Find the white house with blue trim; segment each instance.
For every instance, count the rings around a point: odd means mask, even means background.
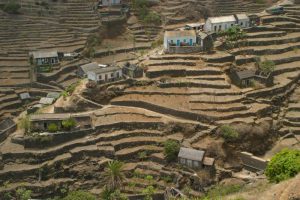
[[[166,31],[164,35],[164,48],[168,50],[169,46],[178,46],[176,47],[185,46],[192,46],[196,45],[197,41],[197,35],[195,30],[177,30],[173,31]]]

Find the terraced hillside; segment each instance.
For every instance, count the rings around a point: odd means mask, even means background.
[[[97,14],[93,9],[90,4],[80,0],[58,1],[54,2],[50,1],[45,9],[45,5],[37,5],[36,1],[27,0],[22,2],[21,14],[15,15],[9,15],[0,11],[0,66],[0,86],[6,86],[25,85],[31,82],[32,79],[28,62],[28,52],[36,50],[55,50],[63,52],[71,52],[80,50],[85,46],[86,40],[90,33],[99,29],[101,24],[100,19]]]
[[[93,119],[95,127],[95,131],[91,134],[84,137],[45,149],[26,149],[21,145],[13,143],[9,139],[1,145],[1,163],[4,167],[0,170],[1,184],[9,182],[8,186],[0,188],[0,196],[9,191],[13,191],[20,186],[33,189],[33,197],[43,197],[59,195],[62,187],[70,189],[86,189],[96,194],[100,192],[105,183],[103,182],[104,168],[109,160],[116,159],[123,161],[125,164],[124,170],[126,175],[126,184],[123,192],[130,194],[136,194],[136,191],[140,191],[149,183],[143,178],[151,174],[154,178],[156,187],[158,191],[163,191],[166,187],[166,183],[163,178],[168,176],[177,177],[178,182],[182,177],[192,174],[189,172],[176,169],[171,166],[167,167],[165,165],[162,143],[169,138],[182,141],[183,137],[182,133],[176,131],[170,132],[168,127],[171,122],[192,124],[195,129],[206,129],[189,121],[180,121],[141,109],[111,106],[101,110],[97,110],[93,112]],[[138,155],[142,152],[146,153],[143,157]],[[17,133],[12,137],[19,137]],[[175,185],[175,182],[168,184]]]
[[[196,21],[200,19],[206,18],[210,16],[217,16],[230,15],[238,13],[246,12],[251,13],[257,13],[262,11],[276,1],[265,1],[243,0],[213,0],[215,1],[203,0],[192,1],[186,0],[167,0],[162,2],[159,8],[164,20],[168,26],[166,28],[172,28],[176,25],[181,25],[192,20]]]

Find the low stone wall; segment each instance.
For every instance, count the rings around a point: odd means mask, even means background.
[[[59,145],[59,144],[76,139],[83,137],[93,132],[94,131],[91,127],[90,129],[79,130],[67,132],[63,132],[55,133],[51,135],[47,136],[29,136],[24,138],[24,147],[27,148],[42,148]]]
[[[16,130],[17,126],[11,119],[7,119],[0,122],[0,142],[4,141],[9,135],[10,134],[14,132]]]
[[[145,199],[145,195],[139,194],[141,195],[130,195],[128,196],[129,200],[143,200]],[[153,195],[152,198],[154,200],[165,200],[164,193],[157,193]]]
[[[241,152],[240,154],[240,158],[242,161],[243,166],[248,170],[253,171],[264,171],[268,163],[268,161],[255,156],[253,156],[253,154],[246,152]]]
[[[206,116],[194,113],[183,111],[176,110],[164,107],[149,103],[140,101],[115,101],[110,103],[113,105],[117,105],[133,107],[145,108],[152,111],[169,115],[172,115],[178,117],[195,121],[199,121],[209,123],[213,123],[214,119],[208,116]]]
[[[202,47],[200,46],[179,46],[181,47],[175,46],[176,47],[170,46],[166,51],[166,53],[175,54],[185,54],[194,53],[202,51]]]

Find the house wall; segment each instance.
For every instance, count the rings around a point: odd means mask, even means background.
[[[41,58],[35,59],[35,64],[38,66],[49,64],[49,65],[58,64],[59,62],[59,61],[58,57],[53,57],[51,58]]]
[[[240,20],[238,21],[238,25],[242,28],[246,28],[250,27],[250,20],[248,19],[244,19],[246,20]]]
[[[176,54],[185,54],[198,52],[202,51],[202,47],[200,46],[169,46],[166,50],[167,53]]]
[[[190,43],[190,40],[192,40],[192,45],[196,44],[197,43],[197,39],[196,36],[192,36],[180,37],[170,37],[164,36],[164,48],[167,49],[168,49],[169,44],[168,46],[168,44],[173,40],[173,43],[175,43],[177,47],[178,45],[179,47],[178,43],[187,42],[185,43]]]
[[[96,74],[95,73],[90,71],[88,73],[87,71],[87,76],[89,80],[95,81],[99,83],[101,82],[105,82],[114,81],[119,79],[123,77],[122,69],[118,69],[120,70],[117,70],[113,72],[102,73]]]
[[[183,158],[178,157],[180,158],[178,159],[179,163],[188,167],[196,169],[202,168],[202,163],[199,161],[195,161]]]
[[[236,24],[236,21],[232,21],[220,23],[210,23],[212,22],[208,19],[205,24],[204,26],[204,30],[208,32],[214,32],[223,31],[228,29],[232,26]]]

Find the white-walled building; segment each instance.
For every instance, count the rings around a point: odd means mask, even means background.
[[[87,78],[92,81],[94,81],[98,83],[109,82],[119,80],[121,77],[122,79],[122,70],[120,67],[116,66],[107,66],[109,67],[104,67],[94,68],[90,70],[87,71]]]
[[[120,5],[121,4],[121,0],[102,0],[100,1],[102,6],[107,6]]]
[[[235,25],[236,25],[236,20],[234,16],[235,15],[228,15],[230,16],[212,17],[208,18],[204,26],[204,31],[209,32],[215,32],[222,31],[226,30]]]
[[[166,31],[164,35],[164,48],[167,49],[168,49],[169,46],[192,46],[196,44],[197,40],[197,35],[195,30],[178,30],[174,31]]]
[[[237,25],[241,27],[242,28],[248,28],[250,25],[250,21],[249,17],[245,14],[244,13],[242,14],[235,14],[234,17],[235,15]]]

